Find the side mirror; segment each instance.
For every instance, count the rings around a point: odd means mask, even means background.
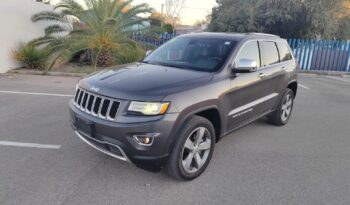
[[[152,50],[147,50],[145,56],[151,55],[150,54],[154,51]]]
[[[249,59],[240,59],[235,65],[232,69],[233,73],[248,73],[257,71],[257,62],[253,60]]]

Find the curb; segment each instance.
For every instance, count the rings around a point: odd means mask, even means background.
[[[15,74],[32,75],[39,75],[56,76],[73,77],[84,77],[89,74],[87,73],[75,73],[57,72],[49,72],[33,70],[16,69],[10,70],[6,73],[11,74]]]

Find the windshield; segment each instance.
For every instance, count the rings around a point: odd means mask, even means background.
[[[185,38],[176,38],[170,41],[157,49],[144,59],[143,62],[145,63],[161,65],[185,69],[189,69],[201,71],[212,72],[219,70],[224,63],[234,47],[237,41],[222,39],[198,38]]]

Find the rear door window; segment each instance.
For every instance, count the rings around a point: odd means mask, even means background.
[[[292,55],[286,43],[279,43],[281,42],[277,43],[278,48],[280,56],[280,61],[282,62],[292,60]]]
[[[261,59],[262,67],[279,63],[279,54],[276,45],[276,43],[271,41],[263,41],[259,43],[261,55]]]

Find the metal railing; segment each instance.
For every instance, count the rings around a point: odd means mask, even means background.
[[[136,41],[150,46],[154,46],[157,47],[179,35],[175,34],[177,33],[171,34],[166,33],[154,35],[151,36],[140,33],[133,33],[130,38]]]
[[[288,41],[300,66],[301,70],[306,71],[336,72],[350,72],[350,41],[324,40],[300,39],[289,39]]]

